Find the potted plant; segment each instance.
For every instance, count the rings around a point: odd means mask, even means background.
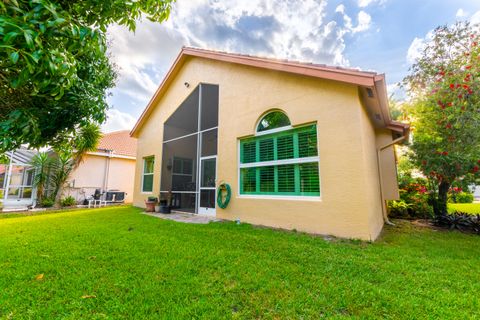
[[[158,212],[167,214],[171,213],[171,200],[172,194],[171,196],[171,191],[169,191],[165,199],[160,200],[160,203]]]
[[[149,196],[145,202],[146,208],[145,212],[155,212],[155,206],[157,203],[158,199],[156,197],[150,196],[150,198]]]

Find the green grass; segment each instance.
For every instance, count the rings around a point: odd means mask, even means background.
[[[480,214],[480,203],[476,203],[458,204],[454,204],[450,203],[449,205],[448,203],[448,208],[449,212],[453,212],[457,211],[472,214]]]
[[[463,319],[480,317],[480,275],[477,271],[480,264],[480,237],[456,232],[436,231],[401,222],[395,227],[388,227],[380,240],[372,244],[358,241],[341,241],[327,242],[320,237],[253,227],[247,224],[213,223],[206,225],[181,224],[140,214],[139,209],[124,207],[46,214],[37,216],[15,217],[0,220],[0,318],[27,319],[117,319],[121,318],[142,319],[215,319],[230,318],[299,319],[338,318],[445,319],[450,318]],[[43,280],[34,280],[38,274],[44,274]],[[81,298],[92,294],[95,298]]]

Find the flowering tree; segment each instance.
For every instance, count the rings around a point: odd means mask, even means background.
[[[447,211],[447,194],[453,183],[463,180],[478,178],[480,165],[480,52],[478,27],[463,22],[450,26],[443,26],[435,29],[429,42],[426,44],[422,55],[412,67],[410,75],[405,78],[404,82],[414,99],[410,112],[412,118],[413,136],[412,148],[414,161],[428,179],[430,183],[431,202],[436,216],[445,215]]]

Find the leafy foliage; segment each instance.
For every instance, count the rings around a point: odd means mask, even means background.
[[[455,212],[447,215],[441,215],[436,217],[434,221],[436,225],[447,228],[451,230],[455,229],[462,231],[469,231],[477,233],[480,233],[480,215],[472,215],[467,213],[459,212]]]
[[[388,206],[389,212],[391,216],[399,218],[430,218],[432,214],[432,210],[429,204],[429,195],[427,187],[427,180],[420,177],[414,177],[415,173],[417,170],[414,164],[405,155],[399,158],[398,169],[398,177],[400,197],[400,201],[389,201]]]
[[[53,207],[55,203],[55,200],[49,197],[45,197],[47,198],[44,198],[39,202],[41,206],[41,207],[48,208]]]
[[[106,54],[106,30],[108,25],[114,23],[127,26],[133,32],[137,20],[143,15],[153,21],[163,21],[168,17],[172,0],[142,0],[138,1],[112,0],[99,1],[93,0],[5,0],[0,3],[0,152],[17,148],[22,144],[29,144],[33,149],[48,144],[55,146],[71,143],[77,131],[92,123],[103,123],[107,109],[106,90],[114,86],[115,72]]]
[[[480,163],[480,80],[478,76],[480,72],[480,48],[478,44],[480,38],[477,26],[470,26],[466,21],[452,26],[444,26],[436,29],[431,40],[426,46],[422,56],[412,68],[411,73],[404,81],[411,91],[415,102],[410,111],[413,121],[413,139],[412,148],[414,161],[428,179],[431,193],[431,202],[436,215],[445,215],[447,211],[447,194],[452,184],[460,180],[468,181],[478,178]]]
[[[49,180],[49,176],[51,169],[53,160],[49,156],[47,152],[40,152],[33,157],[30,164],[31,164],[35,171],[33,182],[33,186],[37,188],[37,201],[42,204],[43,199],[46,198],[45,196],[48,189]]]
[[[62,207],[68,207],[76,205],[76,200],[75,198],[71,196],[64,197],[66,198],[61,199],[60,203]]]

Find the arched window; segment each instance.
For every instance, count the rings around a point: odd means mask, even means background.
[[[287,127],[291,125],[290,121],[286,114],[280,111],[274,111],[267,113],[259,122],[257,128],[257,132],[261,132],[269,130],[277,129],[278,128]]]
[[[316,123],[305,124],[292,127],[289,119],[284,113],[278,110],[274,110],[264,115],[257,124],[255,136],[240,139],[239,163],[240,173],[239,189],[240,195],[253,197],[272,196],[296,197],[301,196],[320,197],[320,189],[319,161]]]

